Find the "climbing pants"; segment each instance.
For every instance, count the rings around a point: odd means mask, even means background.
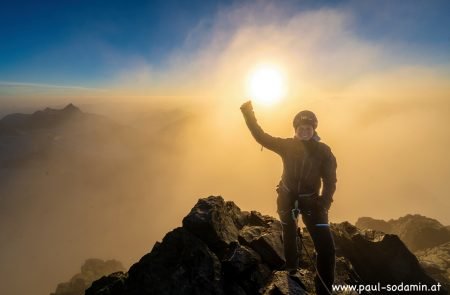
[[[332,290],[332,285],[334,281],[335,263],[335,244],[329,227],[328,218],[328,210],[318,206],[316,198],[308,197],[293,196],[290,194],[279,192],[277,200],[277,210],[282,226],[282,234],[286,264],[287,269],[298,268],[300,243],[297,233],[297,225],[294,218],[300,213],[314,244],[315,250],[317,254],[316,261],[318,272],[329,290]],[[317,294],[328,294],[318,276],[316,274],[315,283]],[[295,207],[296,199],[300,212],[296,211],[294,217],[292,211]]]

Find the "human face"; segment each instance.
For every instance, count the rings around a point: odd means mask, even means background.
[[[301,140],[307,141],[311,139],[312,138],[314,134],[314,130],[313,126],[305,124],[300,124],[295,131],[295,137],[296,137]]]

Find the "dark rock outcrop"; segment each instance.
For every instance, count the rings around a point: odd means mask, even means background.
[[[223,290],[223,279],[221,275],[221,264],[215,253],[210,250],[207,244],[185,228],[179,227],[168,233],[164,238],[161,243],[156,243],[152,251],[131,267],[128,274],[128,289],[131,294],[169,294],[175,290],[181,294],[221,294],[217,290]]]
[[[384,232],[385,233],[398,235],[400,238],[408,247],[413,252],[424,249],[437,246],[450,241],[450,230],[434,219],[416,214],[414,215],[410,214],[395,220],[392,219],[388,221],[374,219],[369,217],[362,217],[358,219],[355,225],[360,228],[365,229],[372,229]]]
[[[50,295],[79,295],[84,294],[85,290],[90,287],[92,283],[100,278],[109,278],[104,282],[110,284],[114,276],[103,277],[112,274],[116,272],[122,272],[125,270],[123,266],[119,261],[115,260],[110,260],[104,261],[100,259],[87,259],[81,268],[81,272],[72,277],[70,281],[68,282],[58,284],[55,292]]]
[[[192,294],[262,294],[266,295],[281,294],[314,294],[314,284],[315,268],[313,262],[314,251],[312,241],[308,233],[304,230],[302,242],[298,246],[305,245],[301,255],[301,270],[294,276],[290,276],[281,268],[284,261],[280,222],[274,218],[254,211],[250,212],[242,211],[232,202],[225,202],[221,196],[211,196],[200,200],[183,220],[183,226],[175,229],[167,234],[162,241],[155,244],[152,250],[131,267],[128,273],[116,273],[95,282],[86,291],[85,295],[97,295]],[[382,283],[419,282],[423,284],[432,284],[437,283],[424,272],[416,258],[406,247],[398,237],[372,231],[362,231],[346,222],[339,224],[332,224],[332,230],[335,237],[337,252],[335,284],[350,284],[378,282]]]
[[[346,222],[339,224],[333,225],[333,232],[337,248],[337,255],[347,258],[357,272],[362,281],[369,284],[375,284],[379,282],[382,284],[394,284],[399,282],[410,283],[415,283],[420,282],[424,284],[432,284],[436,282],[429,277],[421,267],[417,258],[407,248],[398,236],[374,231],[360,231],[354,226]]]
[[[444,226],[436,220],[420,215],[407,215],[396,220],[391,220],[387,221],[374,219],[369,217],[365,217],[359,218],[356,224],[359,228],[368,229],[370,228],[391,234],[396,234],[408,247],[417,257],[422,267],[430,276],[444,285],[447,291],[450,287],[450,226]]]
[[[200,199],[197,204],[193,207],[191,211],[183,220],[183,228],[200,237],[214,252],[218,253],[221,258],[231,242],[237,241],[239,232],[233,217],[228,214],[228,210],[234,211],[225,206],[225,201],[221,198],[216,198],[214,199]]]

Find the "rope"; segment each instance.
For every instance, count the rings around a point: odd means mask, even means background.
[[[322,284],[325,288],[328,294],[332,295],[332,292],[329,290],[320,274],[319,274],[316,263],[314,262],[307,249],[303,242],[302,238],[300,236],[300,240],[303,247],[304,248],[307,255],[310,261],[313,265],[315,270],[315,273],[318,277]]]
[[[294,209],[292,209],[292,216],[295,221],[296,227],[297,225],[297,233],[300,239],[302,245],[311,263],[314,267],[315,271],[315,273],[326,290],[329,295],[332,295],[332,292],[329,290],[320,274],[319,274],[316,263],[314,262],[307,249],[303,242],[302,236],[300,230],[301,230],[298,226],[298,214],[300,213],[300,209],[298,207],[298,200],[296,200]],[[294,214],[297,213],[297,215]]]
[[[298,209],[298,202],[296,199],[294,209],[292,209],[292,216],[297,226],[297,233],[299,237],[302,247],[304,248],[307,255],[311,263],[314,267],[315,271],[315,273],[318,277],[320,281],[325,288],[328,294],[332,295],[332,292],[329,290],[320,274],[319,275],[318,269],[316,264],[309,253],[303,241],[301,233],[301,229],[298,225],[298,214],[300,214],[300,209]],[[354,268],[353,271],[359,279],[361,284],[362,283],[363,283],[360,276],[359,275]],[[364,291],[371,295],[373,293],[369,291],[368,291]],[[295,215],[295,212],[297,212],[297,215]]]

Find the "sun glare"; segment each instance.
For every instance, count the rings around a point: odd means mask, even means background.
[[[247,81],[247,90],[248,94],[252,100],[258,103],[265,105],[271,105],[277,102],[286,95],[286,90],[285,79],[280,69],[273,65],[264,64],[257,67],[252,71],[249,74]]]

